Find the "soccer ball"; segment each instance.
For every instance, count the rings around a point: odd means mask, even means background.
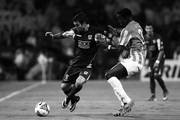
[[[41,101],[37,103],[35,107],[35,112],[37,116],[43,117],[47,116],[50,112],[50,107],[45,101]]]

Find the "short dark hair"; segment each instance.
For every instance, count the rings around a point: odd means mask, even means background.
[[[76,14],[73,18],[73,22],[77,22],[77,21],[81,23],[81,24],[85,22],[85,23],[89,23],[89,20],[87,14],[84,12],[80,12]]]
[[[127,18],[128,19],[132,17],[132,13],[130,9],[126,8],[125,8],[121,9],[121,10],[116,12],[116,16],[117,18],[120,17]]]

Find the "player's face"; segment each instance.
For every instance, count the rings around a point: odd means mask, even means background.
[[[146,25],[145,28],[145,30],[148,35],[152,35],[153,33],[153,27],[151,26]]]
[[[88,31],[89,25],[90,24],[84,23],[81,24],[80,22],[76,21],[73,22],[73,23],[75,27],[82,27],[84,31]]]
[[[76,21],[73,22],[73,23],[75,27],[81,27],[81,26],[80,22]]]

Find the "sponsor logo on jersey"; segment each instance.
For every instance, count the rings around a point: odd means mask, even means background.
[[[90,47],[90,41],[84,41],[78,40],[78,47],[84,49],[89,49]]]
[[[92,35],[88,35],[88,39],[91,40],[92,39]]]

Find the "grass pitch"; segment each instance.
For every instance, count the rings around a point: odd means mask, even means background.
[[[25,88],[32,85],[37,84],[36,82],[0,82],[0,99],[7,97],[8,95],[12,95],[8,99],[3,99],[0,103],[0,120],[180,120],[180,82],[167,82],[166,84],[170,92],[169,96],[169,100],[165,102],[162,101],[162,91],[157,83],[157,89],[156,89],[158,101],[156,102],[148,102],[147,100],[150,95],[149,90],[149,82],[129,81],[122,82],[124,88],[130,97],[135,100],[135,105],[132,110],[127,116],[123,117],[113,117],[112,113],[119,109],[119,104],[117,99],[114,94],[109,84],[105,80],[97,81],[93,80],[87,82],[83,89],[79,94],[81,98],[80,102],[77,105],[77,109],[73,112],[69,112],[69,110],[61,110],[61,102],[64,98],[64,95],[60,89],[60,82],[55,81],[53,82],[47,82],[47,84],[41,84],[26,90]],[[42,99],[47,102],[50,106],[51,110],[50,109],[50,114],[46,117],[39,117],[35,115],[34,110],[35,104],[42,100]],[[11,93],[15,93],[13,96]]]

